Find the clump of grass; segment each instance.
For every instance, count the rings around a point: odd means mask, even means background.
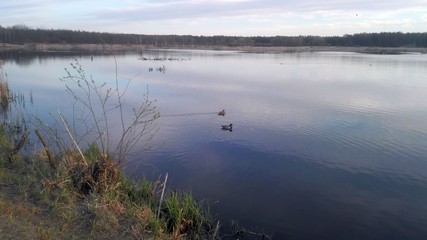
[[[190,237],[192,239],[202,239],[206,234],[205,230],[209,230],[212,229],[212,220],[210,215],[206,212],[201,203],[196,202],[190,193],[171,192],[165,199],[165,204],[163,210],[163,217],[166,218],[168,231],[171,232],[174,237],[179,238],[186,236]]]
[[[42,240],[46,240],[55,239],[52,235],[52,230],[50,229],[46,229],[42,227],[38,227],[36,230],[36,239]]]
[[[120,183],[120,175],[119,170],[114,163],[113,160],[103,156],[95,145],[91,145],[89,149],[84,154],[88,158],[83,159],[80,155],[74,152],[71,152],[64,156],[59,167],[59,171],[63,173],[70,179],[76,191],[82,195],[87,195],[94,192],[99,193],[106,191],[112,188],[116,188]]]
[[[94,202],[96,203],[90,204],[90,210],[92,214],[91,223],[91,230],[92,234],[98,235],[103,234],[110,235],[114,235],[120,228],[119,216],[122,215],[110,204],[105,204]],[[119,210],[124,212],[126,210],[122,209],[124,210]]]

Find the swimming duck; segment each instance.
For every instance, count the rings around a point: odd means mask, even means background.
[[[220,116],[225,116],[225,110],[224,109],[217,114]]]
[[[223,125],[221,126],[222,130],[227,130],[232,131],[232,124],[228,124],[230,125]]]

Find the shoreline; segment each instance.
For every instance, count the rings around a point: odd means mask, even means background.
[[[326,46],[307,46],[291,47],[279,46],[275,47],[263,46],[218,46],[182,45],[179,46],[175,45],[165,46],[143,45],[104,44],[38,44],[29,43],[21,45],[5,44],[0,44],[0,51],[14,51],[37,52],[78,52],[103,53],[132,52],[153,49],[194,49],[201,50],[234,51],[253,53],[287,53],[310,52],[348,52],[372,54],[401,54],[412,53],[427,54],[427,48],[395,47],[397,48],[371,47],[348,47]]]

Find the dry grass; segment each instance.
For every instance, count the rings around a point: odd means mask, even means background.
[[[95,154],[97,147],[92,147],[84,152],[87,162],[83,163],[82,157],[74,152],[64,153],[56,170],[52,168],[44,155],[40,153],[34,155],[28,159],[16,156],[11,163],[4,157],[0,157],[0,239],[104,239],[108,238],[119,239],[202,239],[209,238],[212,226],[211,220],[203,211],[203,207],[187,194],[168,193],[161,207],[160,218],[156,215],[159,205],[158,183],[152,183],[144,180],[138,183],[127,180],[109,158],[101,158],[101,154]],[[1,145],[4,140],[0,140]]]
[[[4,159],[1,159],[0,176],[0,239],[57,239],[53,237],[56,236],[62,238],[72,238],[73,232],[66,232],[62,231],[61,223],[56,216],[51,214],[46,208],[31,200],[31,182],[30,178],[25,175],[25,168],[20,159],[13,163],[5,163]]]

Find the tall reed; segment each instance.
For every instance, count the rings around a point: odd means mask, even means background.
[[[9,102],[10,94],[8,83],[4,74],[2,64],[3,66],[2,60],[0,60],[0,94],[1,104],[3,105]]]
[[[8,118],[8,114],[10,97],[10,92],[8,84],[2,67],[4,63],[1,59],[0,61],[0,114],[3,120],[3,122]]]

